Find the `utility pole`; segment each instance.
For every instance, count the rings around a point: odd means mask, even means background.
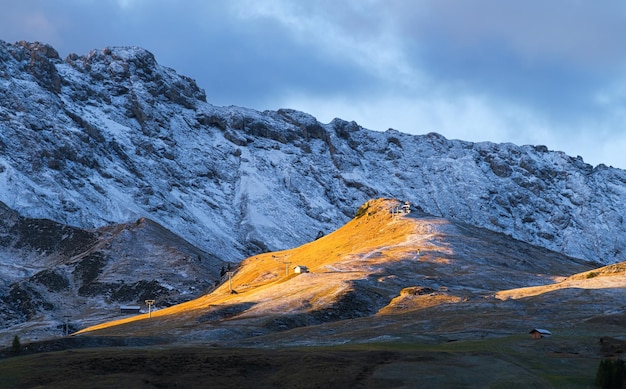
[[[285,264],[285,276],[286,278],[289,274],[289,265],[293,262],[287,261],[284,257],[282,258],[277,257],[273,255],[272,254],[272,258],[278,262],[281,263]]]
[[[229,280],[229,285],[230,293],[233,294],[232,281],[232,277],[233,273],[232,271],[228,271],[227,273]]]
[[[149,318],[151,318],[151,308],[155,301],[154,299],[149,299],[145,300],[145,302],[148,306],[149,314]]]
[[[69,334],[69,320],[70,316],[68,315],[64,315],[65,331],[65,336],[68,336]]]

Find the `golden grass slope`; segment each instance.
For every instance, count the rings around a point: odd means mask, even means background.
[[[509,290],[500,291],[495,294],[496,298],[503,300],[508,299],[518,299],[525,298],[564,289],[603,289],[626,288],[626,262],[615,264],[576,274],[562,279],[558,282],[550,284],[529,287],[517,288]]]
[[[79,334],[89,333],[107,335],[152,335],[167,334],[184,335],[190,330],[207,331],[218,327],[232,330],[236,325],[240,334],[267,333],[271,318],[299,315],[307,317],[291,327],[356,317],[393,315],[414,312],[437,306],[476,301],[480,303],[486,298],[508,298],[506,292],[530,285],[542,287],[568,275],[593,269],[589,263],[520,242],[501,234],[421,213],[394,213],[401,203],[397,200],[377,199],[363,205],[352,220],[339,229],[317,240],[293,249],[256,255],[246,259],[211,293],[191,301],[153,312],[149,321],[145,314],[84,328]],[[306,266],[309,273],[294,274],[294,266]]]
[[[391,212],[399,206],[398,200],[379,199],[368,202],[361,209],[362,215],[353,219],[340,229],[317,240],[290,250],[261,254],[245,259],[233,272],[232,277],[211,293],[192,301],[152,312],[152,320],[165,323],[169,319],[189,318],[219,306],[245,305],[251,307],[237,316],[241,317],[310,310],[331,304],[353,288],[352,281],[366,278],[388,263],[417,257],[419,250],[428,251],[430,256],[447,251],[446,247],[432,245],[433,237],[438,234],[431,223],[420,223],[404,214],[395,215]],[[147,314],[105,323],[84,329],[79,334],[147,319]],[[293,266],[307,266],[309,273],[293,274]]]

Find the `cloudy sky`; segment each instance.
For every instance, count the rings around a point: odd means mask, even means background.
[[[626,169],[626,1],[540,0],[511,1],[501,0],[87,0],[0,0],[0,39],[11,43],[20,40],[48,42],[64,57],[71,53],[83,54],[109,46],[141,46],[154,53],[159,63],[195,79],[213,105],[235,105],[258,109],[294,108],[310,113],[325,123],[336,117],[355,121],[368,129],[383,131],[389,128],[418,135],[435,131],[451,139],[546,145],[596,165],[600,163]]]

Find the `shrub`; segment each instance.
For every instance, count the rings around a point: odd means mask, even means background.
[[[368,213],[367,212],[369,208],[369,203],[366,203],[359,207],[354,217],[358,219]]]
[[[593,278],[599,275],[598,274],[597,272],[590,272],[586,274],[586,278],[588,279]]]
[[[11,348],[13,352],[13,353],[18,354],[21,352],[21,345],[20,340],[18,335],[15,335],[12,342],[12,346]]]
[[[596,383],[600,388],[617,389],[626,389],[626,366],[623,360],[619,359],[613,360],[609,359],[605,359],[601,361],[596,374]]]

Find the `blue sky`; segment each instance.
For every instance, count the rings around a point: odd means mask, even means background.
[[[582,156],[587,163],[626,168],[626,2],[622,0],[585,1],[579,0],[462,0],[54,0],[0,0],[0,39],[11,43],[20,40],[47,42],[56,48],[63,57],[71,53],[83,54],[109,46],[141,46],[155,54],[158,62],[196,80],[211,104],[243,106],[260,110],[290,108],[306,111],[326,123],[336,117],[356,121],[364,127],[382,131],[391,128],[414,134],[437,132],[452,139],[546,145],[551,149]]]

